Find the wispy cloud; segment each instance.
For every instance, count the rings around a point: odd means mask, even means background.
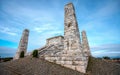
[[[55,35],[64,34],[62,33],[63,27],[61,29],[61,22],[60,24],[61,19],[57,21],[57,19],[58,19],[62,17],[63,19],[63,9],[61,12],[58,8],[51,6],[50,8],[48,7],[44,7],[40,5],[42,4],[35,5],[37,4],[35,1],[36,4],[31,6],[31,1],[26,3],[28,4],[27,5],[21,2],[17,1],[5,1],[7,2],[3,3],[1,9],[2,9],[1,13],[3,13],[2,17],[3,16],[6,22],[7,19],[7,22],[9,23],[5,24],[5,22],[1,22],[3,23],[7,26],[3,28],[4,32],[5,33],[13,35],[21,34],[21,35],[19,35],[15,37],[18,43],[20,38],[21,38],[22,33],[22,29],[23,31],[26,27],[27,28],[30,30],[29,43],[28,49],[30,50],[34,50],[32,49],[43,46],[45,41],[47,40],[44,40]],[[14,29],[12,28],[20,30],[15,34],[14,31],[14,30],[12,31],[11,29]],[[8,39],[8,38],[8,36],[3,36],[1,37],[3,40],[3,37],[7,39]],[[9,37],[9,39],[13,41],[15,39],[11,39],[14,37]],[[11,26],[6,25],[8,24]],[[59,7],[58,4],[57,6]],[[35,43],[38,42],[40,43]],[[58,17],[59,14],[59,18]],[[56,3],[55,4],[56,6]]]
[[[116,18],[115,16],[120,14],[117,14],[120,12],[119,10],[119,6],[120,2],[118,1],[114,1],[110,0],[112,1],[107,1],[99,2],[98,0],[98,4],[96,3],[97,4],[93,4],[91,2],[91,6],[93,5],[93,6],[95,5],[95,7],[92,7],[91,9],[87,9],[90,7],[87,7],[87,5],[83,5],[82,3],[82,6],[83,12],[87,12],[86,13],[82,13],[84,16],[80,18],[78,18],[81,23],[79,23],[79,26],[80,30],[86,30],[87,32],[88,38],[90,45],[91,46],[100,45],[110,43],[117,43],[115,42],[119,43],[120,42],[119,39],[120,35],[119,34],[120,30],[117,29],[120,27],[119,25],[119,21],[116,20],[120,18],[120,17]],[[90,5],[90,3],[87,4]]]
[[[58,31],[59,29],[59,27],[58,26],[54,26],[54,28],[52,24],[42,24],[44,25],[36,26],[35,26],[33,30],[37,32],[45,32],[49,30],[50,31],[56,31],[54,30]]]
[[[11,30],[10,28],[6,27],[4,27],[0,26],[0,32],[10,35],[14,36],[18,34],[12,31]]]
[[[106,56],[113,57],[120,57],[120,44],[106,44],[98,46],[94,47],[91,47],[92,55],[98,57]]]
[[[59,11],[58,13],[57,9],[54,8],[56,7],[50,8],[45,7],[43,8],[39,7],[38,9],[37,5],[33,5],[33,7],[31,6],[27,7],[29,6],[24,5],[22,7],[22,3],[20,1],[21,4],[17,3],[19,2],[10,1],[12,2],[8,2],[4,5],[3,5],[2,9],[3,7],[2,11],[3,10],[7,13],[11,14],[12,16],[19,17],[21,16],[27,19],[32,21],[32,22],[36,21],[47,22],[45,21],[50,22],[56,21],[55,20],[58,16],[58,14],[61,18],[61,14],[62,15],[64,14]],[[55,12],[56,14],[53,13]],[[29,1],[28,4],[29,5]],[[53,11],[54,9],[55,11]],[[48,12],[49,10],[49,14]]]

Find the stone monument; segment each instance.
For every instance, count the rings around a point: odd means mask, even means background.
[[[45,47],[39,49],[38,48],[40,57],[43,56],[45,60],[49,60],[48,61],[56,63],[61,65],[72,69],[75,70],[85,73],[86,71],[88,60],[88,55],[86,56],[85,52],[90,50],[89,49],[89,46],[86,39],[88,38],[86,36],[84,32],[83,34],[83,40],[83,44],[81,44],[81,42],[79,30],[76,18],[74,7],[72,3],[68,3],[70,4],[65,5],[64,11],[65,9],[64,25],[64,39],[63,36],[52,37],[52,38],[47,39],[47,43],[46,43]],[[83,46],[84,44],[84,48]],[[88,50],[86,50],[87,48]],[[90,52],[86,52],[88,53]]]
[[[65,8],[65,13],[64,28],[64,51],[69,51],[70,50],[74,52],[74,51],[78,50],[82,52],[81,44],[80,39],[80,35],[77,22],[75,14],[74,8],[72,3],[70,3],[66,5]],[[82,53],[79,54],[82,56]]]
[[[64,65],[62,66],[65,66],[81,72],[85,73],[86,69],[86,63],[87,61],[85,56],[84,55],[81,43],[79,30],[78,25],[76,18],[74,7],[72,3],[68,3],[70,4],[65,5],[65,12],[64,27],[64,49],[62,54],[61,57],[65,59],[61,59],[61,61],[64,61]]]
[[[87,57],[91,56],[91,54],[88,41],[87,38],[86,32],[84,31],[82,31],[82,45],[83,51],[85,56]]]
[[[59,64],[65,67],[67,67],[71,69],[76,70],[83,73],[86,73],[86,70],[88,62],[89,56],[91,56],[90,50],[87,38],[86,32],[84,31],[82,31],[82,44],[81,41],[80,34],[78,25],[75,13],[75,11],[74,7],[72,3],[67,3],[69,4],[65,5],[64,11],[65,10],[64,14],[65,12],[64,19],[64,36],[57,36],[49,38],[46,41],[46,45],[44,47],[37,49],[39,54],[39,57],[44,59],[50,62],[55,62],[53,63]],[[29,31],[26,28],[24,31],[21,39],[20,42],[17,52],[14,58],[15,59],[19,59],[20,54],[23,50],[25,54],[26,53],[28,40]],[[32,52],[28,54],[29,55],[33,54],[32,53]]]
[[[22,34],[21,40],[20,40],[18,48],[16,54],[13,59],[13,60],[21,58],[20,57],[20,55],[23,50],[24,52],[24,56],[26,54],[28,42],[29,30],[27,29],[25,29]]]

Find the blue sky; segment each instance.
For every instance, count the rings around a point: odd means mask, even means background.
[[[70,2],[74,3],[78,23],[80,32],[83,30],[86,30],[91,50],[93,56],[97,57],[104,56],[116,57],[120,57],[120,0],[0,0],[0,56],[5,57],[10,56],[14,56],[15,53],[19,43],[22,33],[22,31],[26,28],[30,30],[29,38],[28,51],[29,52],[33,50],[41,47],[45,45],[46,39],[55,36],[64,34],[64,5]]]

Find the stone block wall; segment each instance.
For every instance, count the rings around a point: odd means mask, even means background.
[[[54,36],[56,37],[48,38],[46,41],[46,45],[43,47],[39,49],[38,50],[39,56],[45,57],[46,56],[50,56],[48,57],[53,56],[59,55],[59,51],[60,53],[64,48],[64,44],[63,46],[64,41],[64,37],[62,36]]]
[[[74,70],[81,71],[79,72],[85,73],[86,71],[86,67],[88,66],[84,66],[88,64],[87,63],[86,58],[79,58],[81,57],[77,58],[76,58],[72,56],[71,57],[69,56],[45,56],[45,60],[49,60],[48,61],[56,63],[61,65],[62,66],[70,68]]]
[[[56,37],[49,38],[47,39],[46,44],[47,45],[63,45],[64,37],[62,36],[54,36]]]

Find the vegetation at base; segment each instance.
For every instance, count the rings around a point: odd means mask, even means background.
[[[38,50],[34,50],[32,55],[34,55],[32,56],[38,58]]]
[[[6,57],[4,58],[0,58],[0,62],[5,62],[9,61],[13,59],[13,57]]]
[[[120,60],[120,57],[115,57],[111,58],[113,57],[104,56],[102,57],[97,57],[97,59],[102,59],[100,60],[104,59],[115,60]]]
[[[113,58],[113,60],[120,60],[120,58]]]
[[[24,58],[24,52],[23,50],[20,54],[20,58]]]
[[[110,57],[106,56],[104,56],[103,59],[110,59]]]

